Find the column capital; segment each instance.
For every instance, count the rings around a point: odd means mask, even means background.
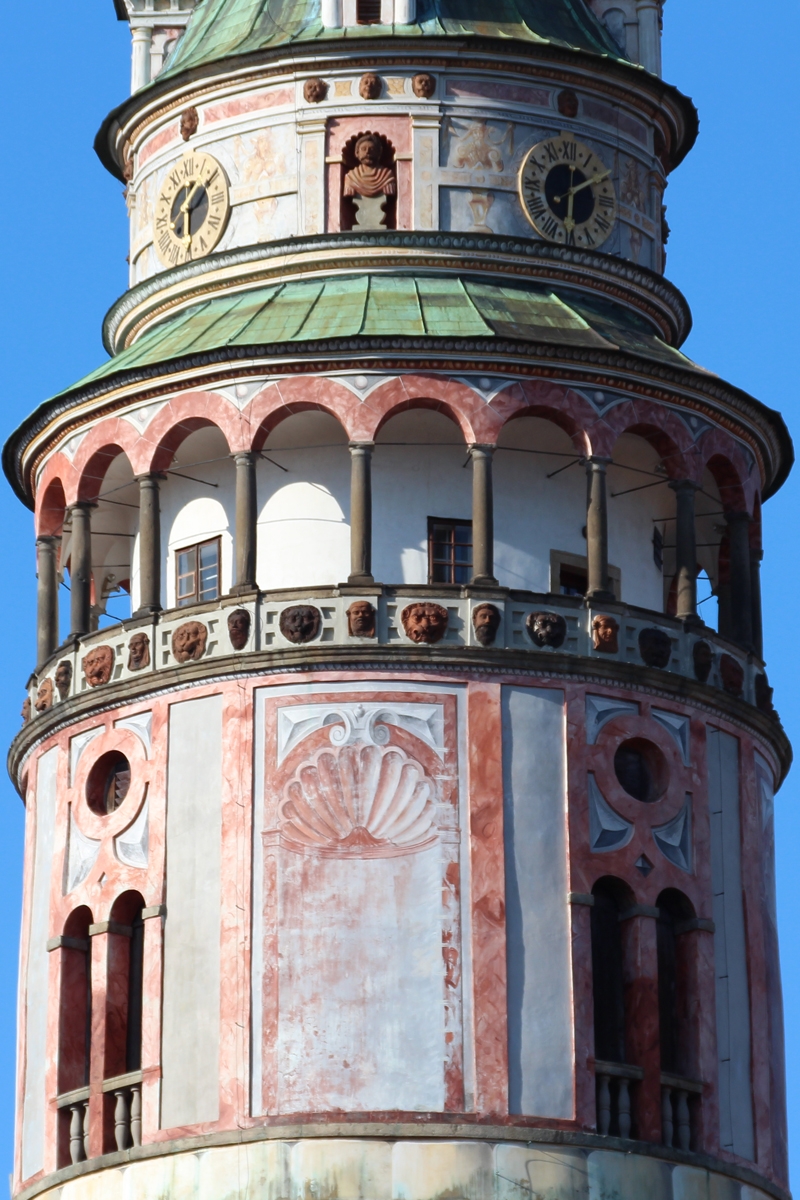
[[[352,454],[354,452],[371,453],[374,449],[375,445],[375,441],[350,441],[348,444],[348,448]]]
[[[156,482],[167,479],[168,477],[167,473],[162,471],[155,471],[151,472],[145,472],[134,477],[136,483],[147,482]]]
[[[676,492],[696,492],[701,490],[701,484],[691,479],[686,478],[684,479],[672,479],[667,481],[669,487]]]
[[[253,451],[237,451],[231,455],[236,465],[250,465],[256,462],[257,458],[259,457],[257,452]]]
[[[597,455],[588,455],[583,460],[587,467],[597,468],[605,470],[607,466],[611,464],[612,460],[611,456]]]
[[[468,446],[468,450],[471,455],[479,455],[483,454],[490,457],[492,456],[497,447],[496,444],[476,443],[470,443]]]
[[[66,506],[68,512],[81,511],[90,511],[98,507],[98,500],[78,500]]]
[[[724,515],[725,522],[730,525],[745,524],[743,523],[751,524],[752,518],[746,510],[737,510],[735,511],[726,511]]]
[[[36,545],[39,546],[51,547],[56,545],[61,542],[61,535],[48,534],[48,535],[43,534],[36,537]]]

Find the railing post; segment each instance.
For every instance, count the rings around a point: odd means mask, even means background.
[[[677,1137],[680,1150],[689,1151],[691,1142],[691,1134],[690,1115],[688,1101],[688,1092],[683,1089],[676,1089],[675,1093],[676,1097]]]
[[[115,1138],[117,1149],[121,1151],[128,1149],[130,1144],[130,1114],[128,1102],[128,1088],[122,1088],[114,1092],[116,1102],[114,1116]]]
[[[54,652],[59,643],[59,621],[57,561],[60,538],[52,536],[41,536],[36,540],[38,585],[37,590],[37,671],[45,664]]]
[[[133,1146],[141,1146],[142,1126],[142,1107],[141,1084],[131,1086],[130,1132]]]
[[[493,544],[494,540],[492,462],[494,447],[487,445],[471,445],[470,450],[473,474],[472,516],[473,563],[472,584],[493,585],[497,583],[493,570]]]
[[[604,1135],[608,1134],[611,1122],[610,1076],[601,1073],[597,1078],[597,1119],[598,1133]]]
[[[674,1137],[674,1130],[672,1100],[672,1088],[667,1085],[662,1085],[661,1092],[662,1136],[663,1145],[673,1147]]]
[[[79,501],[71,506],[69,510],[71,521],[70,580],[71,598],[71,635],[76,638],[90,632],[92,562],[91,547],[91,511],[94,506],[91,502]]]
[[[593,456],[587,460],[587,521],[586,525],[587,547],[587,599],[600,603],[615,600],[609,586],[608,565],[608,523],[606,474],[607,458]]]
[[[85,1101],[70,1105],[70,1120],[69,1141],[71,1162],[75,1164],[86,1160],[87,1156],[85,1125],[88,1114],[88,1106]]]
[[[622,1138],[629,1138],[631,1130],[631,1106],[629,1086],[629,1081],[625,1078],[619,1078],[618,1083],[617,1100],[619,1135]]]
[[[350,523],[351,533],[351,568],[348,580],[351,584],[368,585],[373,583],[371,559],[372,553],[372,508],[371,463],[373,443],[350,443],[351,467]]]

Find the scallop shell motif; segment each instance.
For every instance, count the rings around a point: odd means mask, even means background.
[[[433,801],[436,786],[419,763],[397,746],[351,745],[338,749],[322,749],[308,762],[299,767],[287,785],[280,808],[282,838],[286,844],[327,854],[357,857],[383,857],[414,852],[433,843],[436,838]]]

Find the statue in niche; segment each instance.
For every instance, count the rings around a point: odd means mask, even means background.
[[[178,627],[173,633],[171,642],[173,655],[178,663],[182,663],[199,660],[205,652],[208,634],[207,627],[200,621],[189,621]]]
[[[773,688],[769,685],[767,675],[765,674],[756,674],[754,681],[754,687],[756,707],[762,712],[773,717],[777,716],[773,703]]]
[[[180,120],[180,133],[183,140],[187,143],[197,131],[199,127],[199,113],[195,106],[191,106],[182,112]]]
[[[359,94],[363,99],[370,100],[375,100],[380,97],[382,90],[382,82],[379,75],[374,72],[367,72],[361,76],[359,83]]]
[[[744,670],[741,664],[731,655],[723,654],[720,660],[720,675],[723,687],[726,693],[738,697],[742,695],[744,680]]]
[[[73,671],[72,663],[68,660],[62,660],[58,665],[55,674],[55,682],[59,695],[61,701],[66,700],[69,695],[72,681]]]
[[[372,133],[366,133],[356,140],[352,151],[358,164],[344,174],[343,196],[351,202],[355,211],[355,218],[352,228],[377,229],[388,227],[387,220],[389,216],[387,202],[396,195],[395,165],[381,165],[387,148],[382,137]]]
[[[240,651],[245,649],[249,639],[252,619],[249,610],[242,608],[234,609],[228,616],[227,621],[229,638],[234,651]]]
[[[445,634],[448,623],[448,614],[447,609],[436,603],[422,602],[408,605],[401,614],[401,619],[406,636],[413,642],[431,644],[438,642]]]
[[[606,615],[597,615],[592,622],[592,633],[594,649],[599,652],[610,653],[618,653],[618,642],[619,624],[613,617]]]
[[[281,612],[279,620],[280,631],[287,640],[294,644],[301,644],[309,642],[318,635],[321,624],[321,614],[318,608],[310,605],[297,605],[285,609]]]
[[[31,718],[31,710],[32,706],[30,696],[25,696],[20,714],[22,718],[23,724],[27,724]]]
[[[107,645],[102,645],[92,649],[82,660],[82,666],[85,679],[89,686],[93,688],[108,683],[112,675],[114,664],[114,651],[112,647]]]
[[[501,621],[501,615],[499,610],[494,604],[484,603],[477,606],[472,613],[472,621],[476,639],[482,646],[487,647],[494,643]]]
[[[142,631],[133,634],[129,643],[128,670],[135,671],[142,670],[150,665],[150,640],[148,635]]]
[[[667,632],[657,628],[647,628],[640,630],[638,637],[639,652],[644,663],[651,667],[663,669],[668,666],[672,652],[672,643]]]
[[[363,638],[376,638],[376,610],[370,602],[362,600],[352,602],[347,611],[349,636]]]
[[[45,678],[39,685],[37,691],[37,696],[35,704],[35,708],[37,712],[44,712],[52,706],[54,697],[53,679]]]
[[[549,647],[556,649],[562,645],[566,637],[567,630],[566,621],[562,615],[550,612],[532,612],[527,618],[526,625],[532,641],[539,647]]]
[[[710,645],[704,641],[698,641],[694,643],[692,651],[694,675],[700,683],[704,683],[708,680],[714,660],[713,651]]]
[[[412,88],[414,95],[420,98],[428,99],[432,97],[436,88],[436,81],[434,77],[427,73],[419,73],[412,78]]]

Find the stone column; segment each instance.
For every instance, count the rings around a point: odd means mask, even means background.
[[[161,547],[160,524],[159,481],[164,476],[153,473],[138,476],[140,509],[139,522],[139,585],[140,601],[134,617],[142,617],[161,611]]]
[[[493,573],[493,506],[492,459],[494,447],[486,445],[472,445],[470,449],[473,475],[472,518],[473,561],[472,584],[496,585],[497,581]]]
[[[702,624],[697,615],[697,574],[695,508],[695,496],[698,485],[689,480],[672,480],[669,485],[676,495],[676,545],[677,617],[685,622],[698,625]]]
[[[637,0],[637,12],[639,20],[638,46],[639,52],[639,62],[645,69],[655,75],[661,76],[661,0]]]
[[[152,36],[152,30],[147,26],[138,26],[132,26],[132,57],[131,80],[131,92],[134,93],[146,85],[150,79],[150,60]]]
[[[351,568],[348,583],[369,585],[374,582],[371,568],[372,534],[371,458],[374,443],[351,443],[351,489],[350,512],[351,540]]]
[[[763,660],[763,636],[760,570],[763,557],[763,550],[751,547],[750,554],[751,611],[752,633],[752,642],[753,648],[758,657]]]
[[[235,594],[250,592],[256,589],[257,519],[256,455],[248,452],[234,454],[236,469],[236,581],[231,591]]]
[[[57,563],[60,538],[52,536],[41,536],[36,540],[38,585],[37,590],[37,671],[41,668],[54,652],[59,643],[59,616]]]
[[[72,529],[70,559],[71,619],[71,636],[80,637],[90,631],[91,585],[92,571],[91,548],[91,511],[94,506],[91,502],[80,501],[69,508]]]
[[[587,599],[601,603],[616,599],[609,586],[608,569],[608,530],[607,507],[606,469],[609,459],[601,457],[592,457],[587,460],[587,522],[586,526],[587,546]]]
[[[750,525],[750,515],[745,511],[726,513],[725,518],[728,525],[730,544],[730,634],[733,640],[744,648],[750,648],[753,640],[751,570],[749,537]]]

